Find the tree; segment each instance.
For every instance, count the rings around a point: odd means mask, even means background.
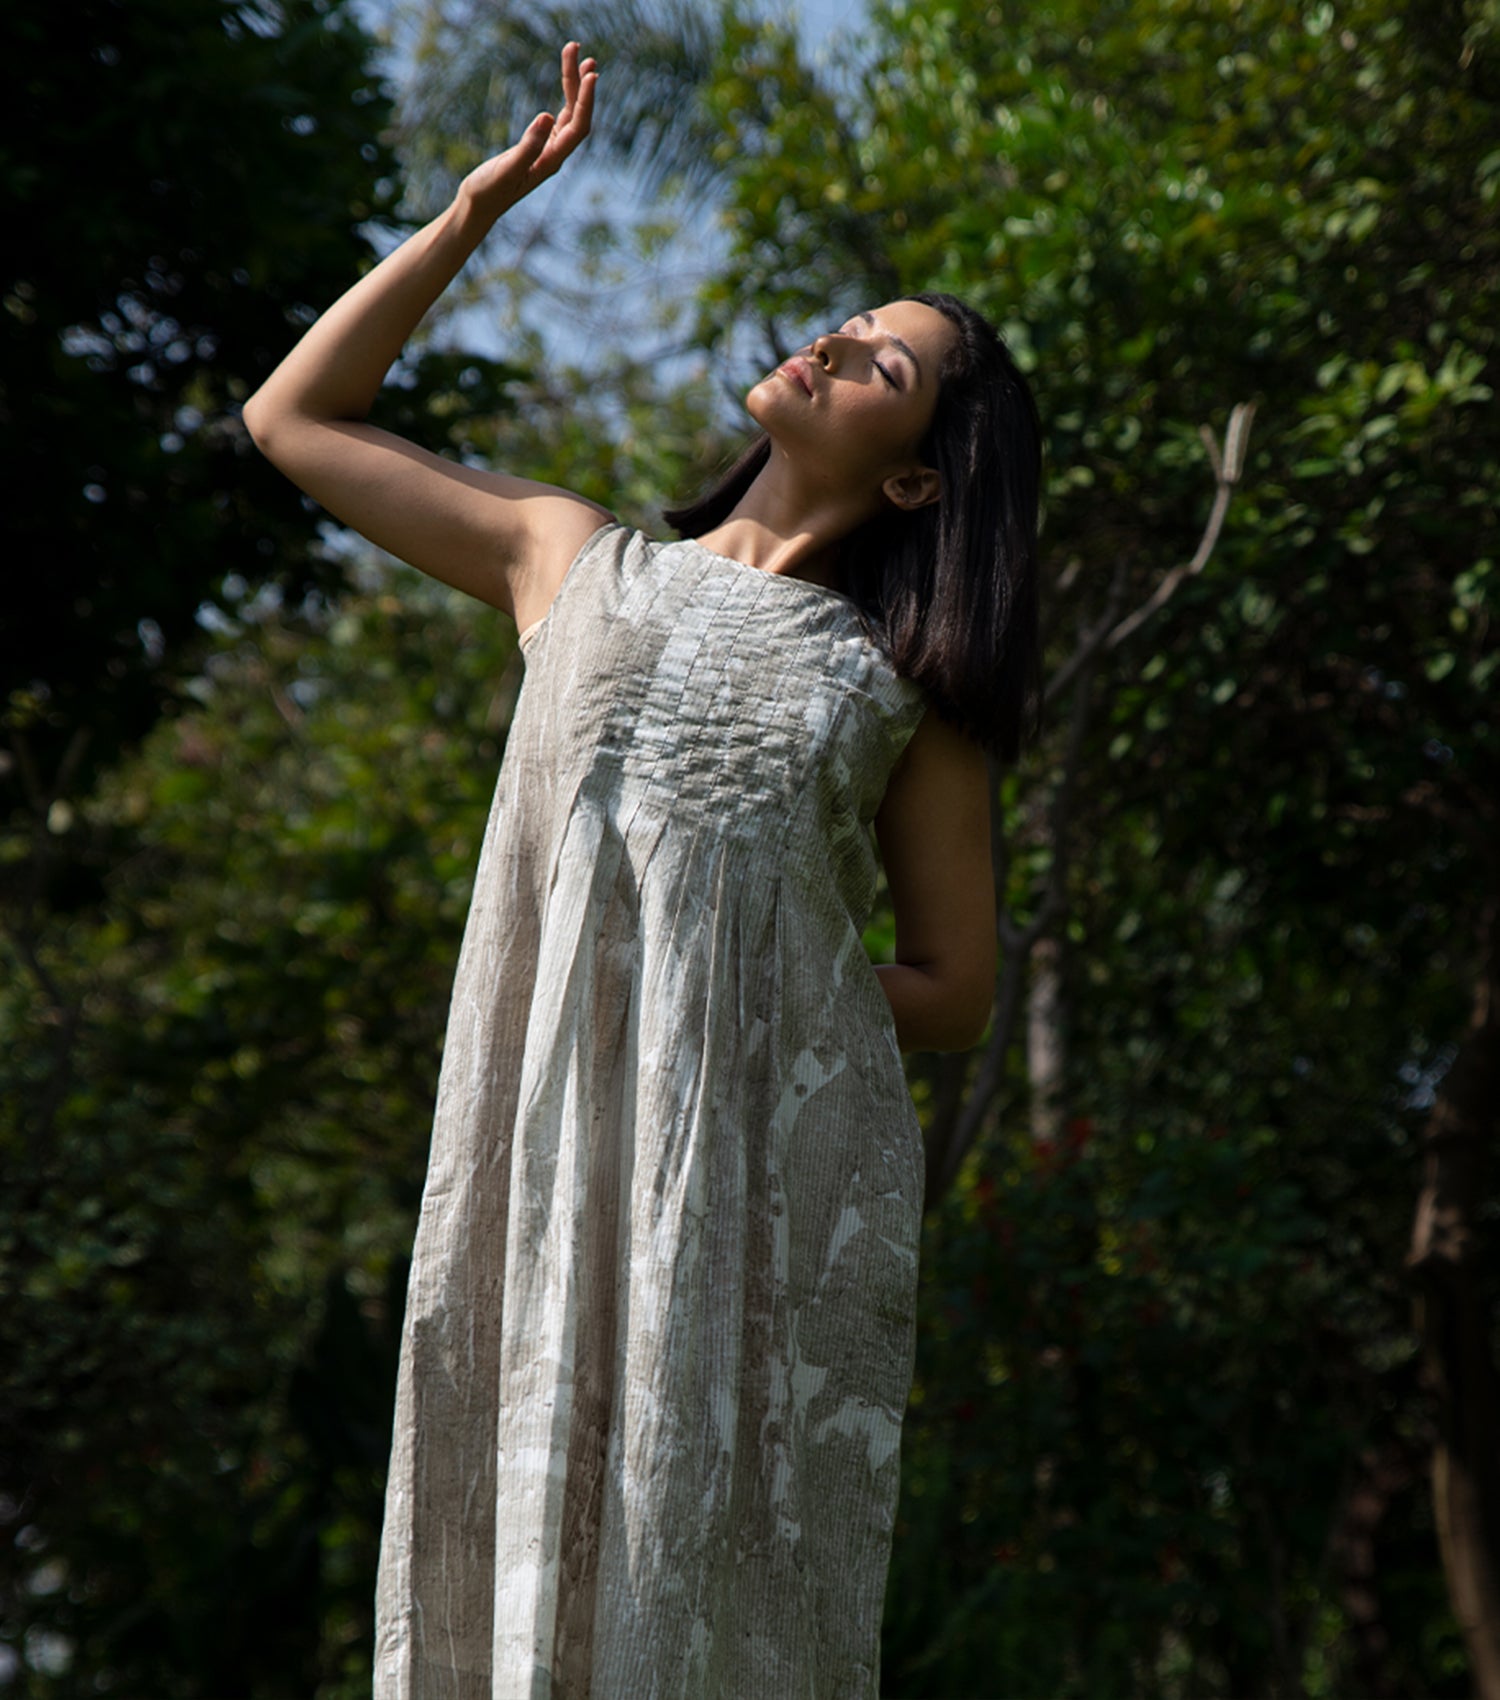
[[[93,0],[81,7],[26,6],[10,21],[20,44],[4,61],[10,136],[1,154],[16,218],[6,272],[0,451],[17,596],[0,627],[3,739],[0,749],[0,915],[16,965],[51,1011],[26,1106],[27,1139],[39,1147],[70,1084],[88,989],[69,970],[67,919],[88,906],[129,843],[81,831],[83,803],[96,781],[178,698],[208,637],[203,623],[260,594],[293,603],[338,584],[343,563],[325,544],[317,511],[253,452],[235,409],[321,305],[338,293],[371,255],[370,226],[395,208],[394,158],[382,137],[391,106],[373,66],[374,47],[341,0],[292,0],[286,5]],[[475,357],[418,361],[389,405],[410,416],[455,395],[497,413],[508,367]]]
[[[102,906],[70,940],[91,991],[73,1086],[59,1104],[47,1148],[31,1155],[0,1209],[0,1242],[10,1303],[0,1309],[4,1516],[11,1542],[0,1602],[5,1638],[31,1654],[30,1693],[350,1698],[368,1690],[370,1615],[407,1253],[420,1186],[448,988],[491,785],[518,676],[513,641],[499,617],[403,573],[346,596],[337,614],[312,620],[254,606],[216,639],[206,674],[186,683],[192,710],[163,721],[85,804],[82,833],[133,839],[134,855],[110,873]],[[2,1102],[25,1099],[27,1062],[44,1038],[48,1011],[9,976],[0,1009]],[[2,1131],[11,1158],[25,1150],[10,1119]]]
[[[54,919],[89,899],[110,859],[86,856],[74,829],[93,779],[154,722],[205,635],[196,618],[201,605],[269,585],[292,599],[333,578],[305,506],[252,455],[232,411],[312,309],[368,250],[358,228],[391,208],[390,155],[377,138],[389,106],[369,63],[371,46],[340,6],[297,0],[285,7],[92,0],[80,7],[23,6],[9,21],[14,44],[3,69],[8,136],[0,153],[14,217],[5,270],[0,452],[16,596],[0,628],[4,745],[0,752],[0,806],[7,879],[0,912],[19,966],[51,1009],[50,1080],[30,1101],[31,1138],[40,1139],[66,1082],[83,999],[54,950]]]
[[[106,1020],[118,934],[100,920],[99,901],[121,868],[149,860],[131,819],[93,809],[100,777],[172,708],[209,640],[196,611],[260,596],[298,601],[341,570],[319,545],[316,516],[250,453],[232,408],[370,251],[361,229],[393,206],[392,155],[379,137],[390,107],[371,65],[372,45],[341,4],[99,4],[26,7],[9,19],[3,167],[14,218],[5,271],[4,376],[0,407],[14,591],[1,629],[5,743],[0,760],[5,1082],[0,1138],[9,1182],[2,1244],[8,1320],[0,1497],[9,1534],[0,1615],[38,1684],[80,1637],[104,1681],[124,1681],[154,1635],[157,1677],[143,1691],[178,1692],[197,1675],[219,1693],[238,1691],[237,1638],[209,1613],[194,1619],[158,1609],[187,1580],[244,1565],[254,1523],[200,1516],[254,1398],[266,1338],[239,1309],[249,1229],[194,1135],[194,1064],[168,1059]],[[266,1569],[258,1597],[278,1619],[296,1568],[271,1581]],[[282,1644],[259,1623],[252,1666]],[[239,1347],[214,1338],[228,1316],[239,1317]],[[180,1306],[194,1282],[218,1309]]]
[[[290,0],[287,5],[90,0],[79,6],[24,5],[11,17],[12,51],[5,56],[6,186],[14,216],[6,266],[5,376],[0,415],[14,576],[27,600],[5,623],[0,669],[6,685],[7,811],[54,796],[66,798],[149,726],[171,695],[170,677],[201,636],[195,613],[230,585],[276,584],[292,600],[331,577],[300,499],[250,452],[232,410],[278,358],[295,332],[371,251],[362,230],[393,208],[393,157],[379,138],[390,104],[371,63],[372,46],[340,0]]]

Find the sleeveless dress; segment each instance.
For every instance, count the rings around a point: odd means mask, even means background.
[[[887,1003],[860,943],[877,884],[870,821],[925,702],[865,634],[853,604],[834,591],[610,524],[588,540],[526,645],[526,670],[489,820],[455,982],[405,1320],[377,1599],[375,1700],[872,1700],[897,1489],[900,1428],[911,1374],[923,1155]]]

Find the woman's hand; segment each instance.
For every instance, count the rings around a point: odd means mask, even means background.
[[[569,42],[562,51],[563,106],[557,114],[542,112],[530,123],[520,140],[505,152],[485,162],[461,181],[457,200],[487,220],[495,220],[554,173],[590,133],[598,71],[592,58],[580,60],[579,43]]]

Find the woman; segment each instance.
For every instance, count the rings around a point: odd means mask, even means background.
[[[656,544],[565,490],[448,463],[362,423],[384,374],[418,321],[500,215],[559,166],[589,132],[597,73],[572,43],[563,52],[564,106],[466,179],[451,209],[379,265],[317,322],[244,410],[255,440],[305,491],[379,545],[516,618],[527,659],[457,973],[409,1294],[379,1582],[375,1693],[383,1699],[875,1696],[881,1607],[896,1498],[899,1431],[910,1375],[923,1162],[897,1048],[968,1046],[987,1022],[995,961],[985,745],[1014,749],[1032,699],[1038,433],[1029,394],[988,326],[946,296],[898,300],[846,321],[753,388],[746,404],[764,434],[715,492],[674,518],[690,540]],[[872,971],[859,942],[875,890],[872,821],[896,911],[897,962]]]

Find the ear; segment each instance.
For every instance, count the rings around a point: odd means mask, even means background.
[[[897,507],[906,511],[913,511],[937,501],[941,493],[941,479],[936,469],[924,466],[914,466],[906,472],[889,476],[882,484],[882,492]]]

